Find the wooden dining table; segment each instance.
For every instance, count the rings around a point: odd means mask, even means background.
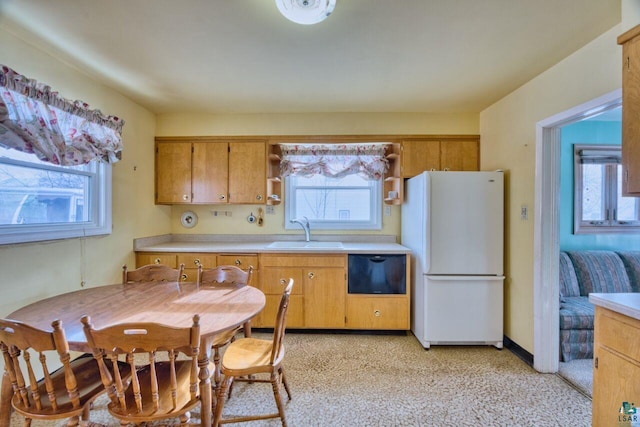
[[[212,344],[217,335],[247,323],[265,307],[265,296],[260,290],[250,286],[219,287],[199,286],[192,282],[144,282],[132,284],[118,284],[87,288],[41,300],[19,309],[6,317],[46,330],[51,330],[51,322],[56,319],[61,320],[71,351],[90,352],[80,321],[82,316],[89,315],[94,326],[99,329],[114,324],[128,322],[153,322],[178,327],[191,327],[194,313],[199,315],[201,336],[199,360],[199,372],[201,399],[201,425],[209,427],[212,423],[212,406],[214,402],[211,386],[211,373],[208,368]],[[0,427],[8,427],[10,422],[12,389],[7,373],[3,375],[0,397]]]

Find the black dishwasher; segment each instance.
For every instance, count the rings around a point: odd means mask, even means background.
[[[386,255],[366,254],[350,254],[348,257],[348,292],[351,294],[406,294],[406,254],[390,254]]]

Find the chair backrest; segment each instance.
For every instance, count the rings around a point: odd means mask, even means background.
[[[218,285],[251,285],[253,268],[251,265],[246,271],[236,266],[228,265],[219,266],[211,269],[203,270],[201,265],[198,265],[197,280],[198,285],[209,285],[213,286]]]
[[[14,394],[14,401],[22,408],[33,408],[34,413],[45,412],[52,416],[59,412],[59,407],[70,401],[73,408],[77,409],[81,408],[80,398],[75,375],[70,365],[69,347],[60,320],[55,320],[52,324],[53,332],[41,330],[18,321],[9,319],[0,319],[0,348],[3,354],[6,372],[11,382]],[[47,363],[47,353],[56,351],[65,374],[65,385],[66,391],[58,389],[58,396],[56,392],[56,388],[50,375],[51,371]],[[36,373],[42,369],[44,388],[38,385]],[[33,364],[31,357],[33,352],[39,353]],[[58,370],[59,364],[55,361],[51,369]],[[68,406],[63,413],[68,413]],[[50,408],[44,412],[42,408]]]
[[[126,323],[114,325],[97,330],[93,327],[89,316],[84,316],[81,320],[87,340],[99,365],[102,381],[112,403],[110,410],[125,416],[138,417],[148,414],[150,420],[174,415],[187,404],[198,401],[198,369],[197,360],[199,352],[200,336],[199,315],[194,315],[192,327],[177,328],[155,323]],[[104,358],[111,360],[114,367],[120,355],[124,355],[131,375],[130,382],[124,381],[118,369],[109,369]],[[186,355],[191,360],[177,361],[178,353]],[[149,358],[143,363],[148,364],[143,370],[139,367],[145,357]],[[157,357],[166,354],[167,358]]]
[[[286,327],[286,319],[290,297],[293,288],[294,280],[290,278],[281,298],[276,318],[276,321],[274,329],[272,351],[270,362],[273,364],[277,362],[277,358],[281,356],[281,349]]]
[[[123,265],[122,280],[122,284],[138,282],[158,282],[162,281],[173,282],[177,282],[182,280],[184,269],[184,264],[181,264],[177,269],[161,264],[149,264],[134,270],[128,270],[126,265]]]

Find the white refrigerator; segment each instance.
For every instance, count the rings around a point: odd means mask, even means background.
[[[412,332],[426,350],[432,345],[488,344],[503,348],[503,297],[504,181],[502,171],[490,172],[447,172],[433,171],[423,173],[406,181],[405,200],[402,206],[401,244],[411,249]]]

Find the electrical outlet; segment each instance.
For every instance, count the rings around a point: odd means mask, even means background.
[[[521,210],[520,217],[521,215],[521,220],[528,220],[528,209],[527,205],[523,205],[521,206]]]
[[[267,205],[265,210],[266,214],[270,215],[274,215],[275,213],[275,207],[272,205]]]
[[[384,215],[387,216],[391,216],[391,206],[387,205],[385,205],[384,210]]]

